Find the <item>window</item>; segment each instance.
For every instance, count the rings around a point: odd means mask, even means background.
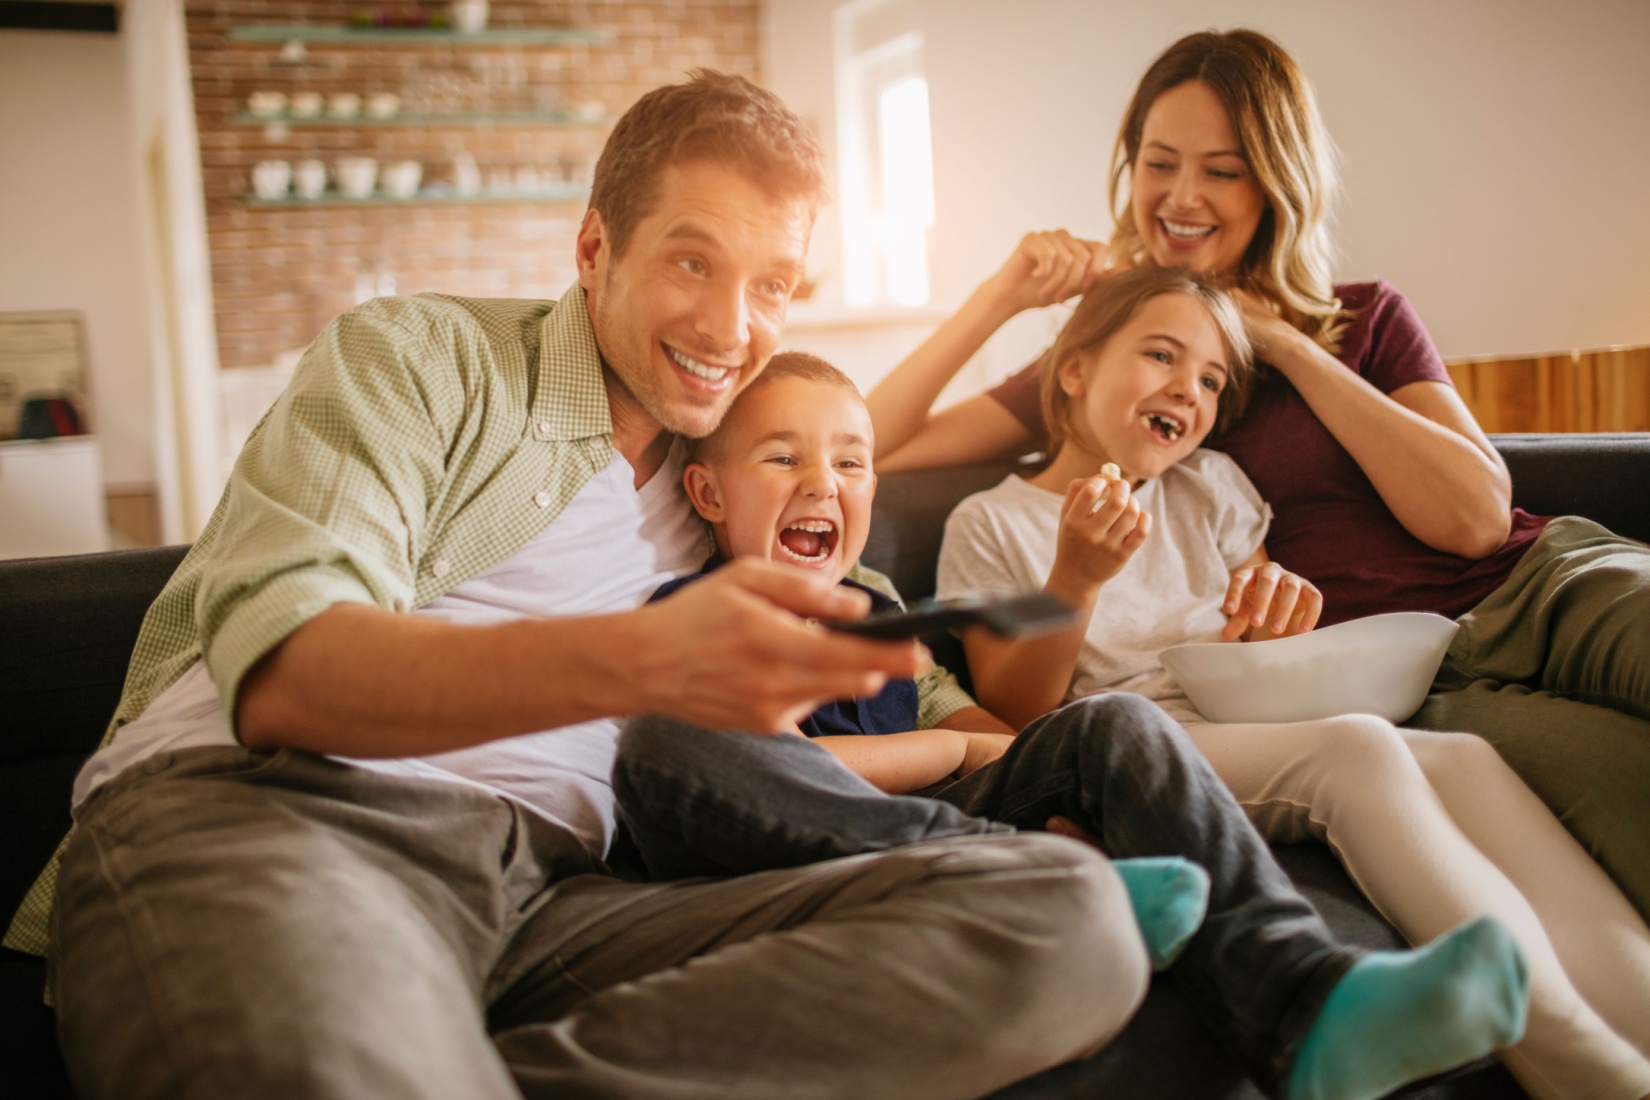
[[[923,67],[923,37],[913,31],[878,36],[871,31],[888,25],[891,5],[884,0],[860,0],[842,6],[835,12],[835,38],[844,304],[853,307],[882,305],[921,306],[929,302],[929,241],[935,214],[928,86]]]

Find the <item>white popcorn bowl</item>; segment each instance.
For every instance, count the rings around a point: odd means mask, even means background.
[[[1209,721],[1227,723],[1275,723],[1313,720],[1351,713],[1373,714],[1400,723],[1421,708],[1458,625],[1455,621],[1432,613],[1401,612],[1352,620],[1292,637],[1252,643],[1194,643],[1170,647],[1159,655],[1164,667],[1174,676],[1198,711]]]

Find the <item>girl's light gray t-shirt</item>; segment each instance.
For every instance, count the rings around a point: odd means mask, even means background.
[[[1227,619],[1221,609],[1232,572],[1262,545],[1270,522],[1270,510],[1236,463],[1220,452],[1200,449],[1159,477],[1143,484],[1133,495],[1154,522],[1150,535],[1117,576],[1103,586],[1087,630],[1065,701],[1108,689],[1133,691],[1157,702],[1179,719],[1202,720],[1157,657],[1164,648],[1187,642],[1216,641]],[[947,598],[978,592],[1020,591],[1044,586],[1054,562],[1063,497],[1010,474],[1001,484],[962,500],[948,520],[938,565],[937,596]]]

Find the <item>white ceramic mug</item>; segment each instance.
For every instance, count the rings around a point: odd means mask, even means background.
[[[454,0],[449,6],[449,13],[452,25],[458,30],[465,33],[474,33],[486,29],[489,13],[489,0]]]
[[[321,198],[325,191],[327,178],[327,170],[324,162],[317,160],[305,160],[297,163],[294,168],[293,177],[294,189],[299,198],[312,201]]]
[[[313,118],[318,116],[322,113],[324,105],[324,97],[320,92],[312,91],[301,91],[291,94],[289,110],[292,117],[299,118]]]
[[[327,113],[330,117],[339,118],[352,118],[359,114],[361,103],[361,99],[358,94],[350,92],[342,92],[331,95],[328,100]]]
[[[393,198],[404,199],[413,197],[417,192],[423,169],[421,162],[410,160],[402,160],[386,165],[383,172],[382,186],[385,194]]]
[[[453,182],[456,193],[464,197],[473,197],[482,191],[482,179],[480,170],[474,158],[469,153],[461,153],[454,159]]]
[[[261,90],[252,92],[248,97],[247,104],[249,113],[260,118],[277,118],[286,110],[287,98],[284,92]]]
[[[364,111],[369,118],[382,119],[393,117],[400,111],[400,97],[394,92],[379,92],[371,95],[366,99]]]
[[[259,198],[267,200],[277,200],[286,196],[292,176],[291,164],[283,160],[266,160],[258,163],[254,166],[252,174],[252,184],[254,192]]]
[[[335,161],[335,173],[339,192],[345,197],[355,199],[364,199],[372,196],[377,179],[378,163],[374,158],[364,157],[343,157]]]

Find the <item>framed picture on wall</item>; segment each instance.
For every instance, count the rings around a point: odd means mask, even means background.
[[[75,409],[76,429],[83,432],[86,397],[86,361],[83,317],[78,311],[50,311],[46,312],[0,313],[0,440],[18,438],[25,403],[35,399],[64,399]],[[74,434],[60,430],[52,434]]]

